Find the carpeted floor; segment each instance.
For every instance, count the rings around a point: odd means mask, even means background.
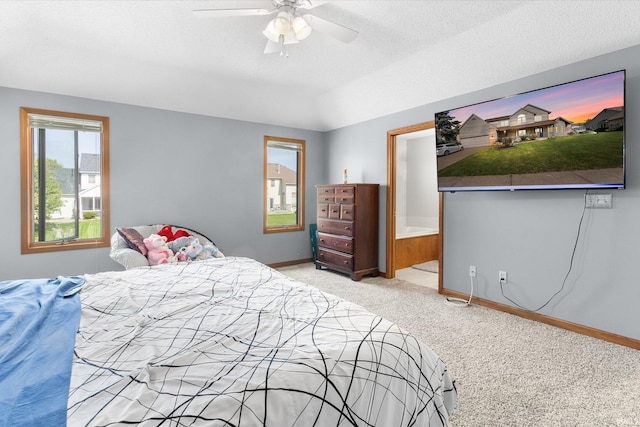
[[[347,276],[324,270],[316,270],[312,263],[278,269],[284,274],[356,303],[396,323],[429,345],[446,362],[456,381],[461,407],[450,419],[454,427],[473,426],[640,426],[640,351],[620,346],[508,314],[478,306],[456,307],[444,303],[444,298],[432,289],[395,279],[365,277],[361,282],[351,281]]]

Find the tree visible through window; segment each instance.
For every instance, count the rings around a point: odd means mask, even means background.
[[[109,246],[108,118],[104,117],[25,108],[21,108],[22,204],[22,253],[28,253],[105,246]]]
[[[293,139],[265,136],[264,140],[265,158],[264,197],[264,233],[275,232],[304,230],[304,167],[305,141]]]

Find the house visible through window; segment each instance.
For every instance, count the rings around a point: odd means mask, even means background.
[[[264,233],[304,230],[304,175],[305,141],[293,139],[265,136],[264,140],[265,156],[264,199]]]
[[[22,202],[22,253],[28,253],[105,246],[109,246],[108,149],[108,118],[104,117],[26,108],[21,108]]]

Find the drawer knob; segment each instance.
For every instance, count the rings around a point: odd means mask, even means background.
[[[344,228],[345,230],[349,230],[351,228],[349,226],[345,226]]]

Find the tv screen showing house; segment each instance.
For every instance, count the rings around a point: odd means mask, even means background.
[[[487,190],[625,188],[625,143],[624,130],[625,70],[613,72],[489,101],[436,113],[435,117],[438,187],[439,191],[464,191]]]

